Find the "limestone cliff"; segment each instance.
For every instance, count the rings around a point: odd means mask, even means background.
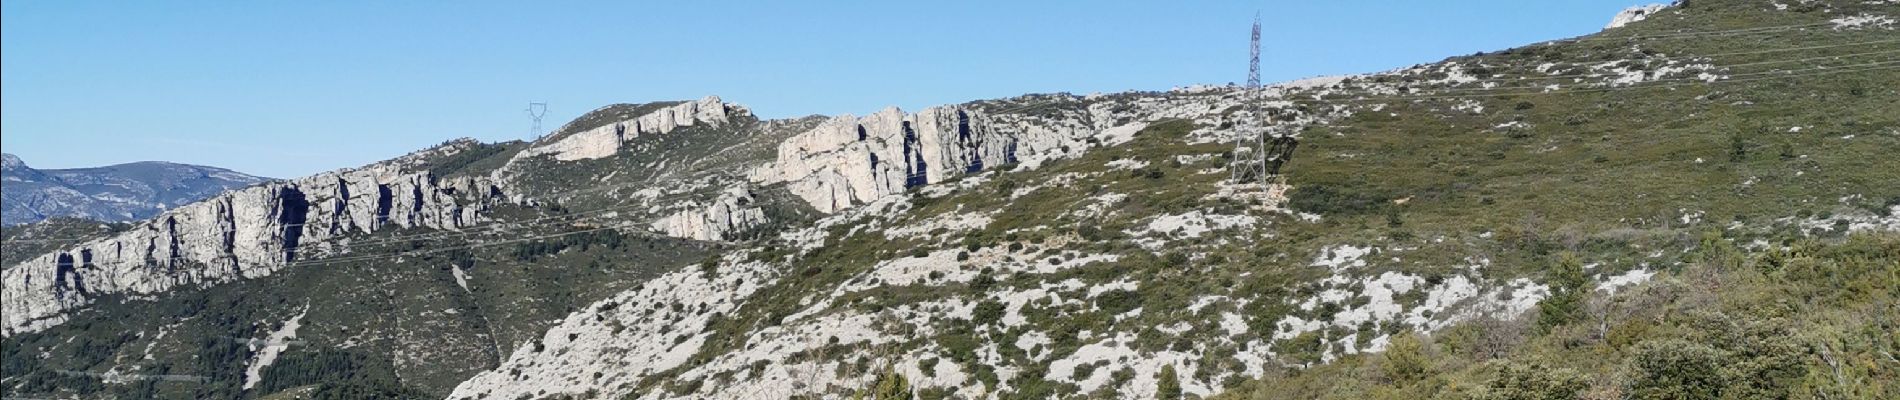
[[[0,278],[0,305],[5,309],[3,332],[8,335],[38,330],[64,321],[66,313],[106,296],[146,296],[184,286],[210,284],[268,275],[314,256],[347,252],[331,240],[354,233],[366,233],[394,227],[422,227],[452,230],[478,222],[478,212],[504,197],[501,188],[476,177],[441,180],[412,168],[423,158],[458,151],[467,143],[453,143],[362,168],[338,170],[294,180],[261,184],[178,207],[135,225],[131,230],[33,258],[18,265],[8,266]]]
[[[716,241],[729,240],[732,233],[754,227],[766,222],[764,210],[754,205],[755,197],[743,187],[733,187],[722,192],[714,201],[704,205],[694,204],[683,210],[653,222],[653,229],[671,236],[691,239]]]
[[[752,171],[750,179],[759,184],[787,183],[789,189],[819,211],[831,213],[911,188],[1002,165],[1021,164],[1033,168],[1052,158],[1074,157],[1092,147],[1122,143],[1147,122],[1162,118],[1219,118],[1216,112],[1238,104],[1233,91],[1211,91],[1194,95],[1169,98],[1137,95],[1080,97],[1064,95],[1042,96],[1024,101],[1027,105],[1008,107],[977,103],[935,107],[911,115],[891,107],[865,117],[841,116],[781,143],[775,161]]]
[[[642,135],[663,134],[679,128],[703,124],[715,126],[726,124],[731,116],[748,114],[743,107],[725,103],[716,96],[708,96],[697,101],[685,102],[592,127],[569,125],[560,131],[578,131],[570,134],[556,134],[540,140],[532,147],[518,154],[514,160],[552,154],[556,160],[570,161],[608,157],[616,153],[622,144]],[[583,124],[591,120],[584,116],[573,124]],[[603,108],[589,114],[599,114],[610,110]]]
[[[1612,18],[1611,22],[1605,26],[1605,30],[1617,28],[1624,26],[1630,23],[1641,21],[1658,12],[1671,6],[1664,4],[1650,4],[1641,6],[1632,6],[1620,12]]]

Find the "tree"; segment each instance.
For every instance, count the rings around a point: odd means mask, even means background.
[[[879,374],[878,379],[873,383],[873,387],[867,391],[859,391],[853,398],[859,400],[907,400],[914,399],[906,377],[892,369],[888,369],[884,372]]]
[[[1384,352],[1381,356],[1380,369],[1390,381],[1398,383],[1409,383],[1425,377],[1431,373],[1431,363],[1430,358],[1425,352],[1425,346],[1423,342],[1409,331],[1392,336]]]
[[[1566,253],[1561,255],[1549,272],[1551,296],[1538,304],[1539,311],[1538,328],[1544,331],[1577,320],[1584,302],[1590,294],[1590,281],[1583,270],[1581,263],[1574,254]]]
[[[1182,395],[1182,391],[1176,370],[1172,364],[1163,367],[1158,376],[1155,397],[1160,400],[1167,400],[1180,399]]]

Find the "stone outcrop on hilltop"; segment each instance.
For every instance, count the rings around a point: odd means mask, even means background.
[[[1612,18],[1611,22],[1605,26],[1605,30],[1617,28],[1624,26],[1630,23],[1641,21],[1658,12],[1671,6],[1667,4],[1651,4],[1640,6],[1632,6],[1620,12]]]
[[[781,143],[775,162],[753,170],[750,177],[757,184],[786,183],[790,190],[821,212],[831,213],[911,188],[1002,165],[1021,164],[1033,168],[1048,159],[1076,156],[1090,147],[1125,142],[1148,121],[1163,118],[1202,118],[1238,103],[1232,92],[1212,92],[1206,95],[1167,100],[1157,96],[1130,96],[1118,99],[1059,96],[1051,101],[1075,103],[1076,107],[1051,109],[1033,114],[1010,112],[986,112],[970,104],[934,107],[911,115],[892,107],[864,117],[841,116]]]
[[[477,223],[480,211],[503,198],[502,188],[481,177],[443,180],[410,169],[419,159],[465,148],[466,142],[458,142],[361,168],[340,170],[289,181],[271,182],[231,192],[169,210],[122,233],[53,252],[7,268],[0,277],[0,305],[5,309],[3,332],[8,335],[32,331],[63,322],[65,313],[108,295],[146,296],[182,286],[217,283],[268,275],[317,253],[332,254],[346,251],[330,241],[353,233],[367,233],[394,227],[454,229]]]
[[[954,173],[981,170],[988,164],[1008,164],[1017,162],[1018,138],[998,133],[979,112],[957,107],[932,108],[916,114],[907,114],[894,107],[861,118],[848,116],[833,119],[810,131],[796,136],[781,144],[776,162],[755,172],[754,179],[764,184],[787,182],[791,191],[820,211],[830,213],[911,187],[941,180]]]
[[[516,155],[515,160],[551,154],[556,160],[569,161],[603,158],[615,154],[622,144],[642,135],[663,134],[680,128],[701,125],[720,126],[728,123],[731,117],[750,114],[741,106],[726,103],[716,96],[708,96],[699,100],[674,105],[630,119],[605,124],[568,135],[551,137],[549,143],[539,143]]]

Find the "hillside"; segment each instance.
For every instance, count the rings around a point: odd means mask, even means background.
[[[1041,94],[868,115],[763,120],[720,98],[606,106],[534,142],[453,141],[394,160],[235,191],[124,226],[49,225],[4,236],[34,238],[33,256],[6,255],[0,395],[63,398],[1177,398],[1888,398],[1900,396],[1894,299],[1900,292],[1900,160],[1886,155],[1900,147],[1899,5],[1890,2],[1700,0],[1619,15],[1606,31],[1383,72],[1287,82],[1255,92],[1229,86],[1099,95]],[[1259,149],[1235,148],[1253,119],[1252,98],[1273,131],[1297,136],[1297,147],[1276,178],[1234,180],[1234,167]]]
[[[220,168],[160,162],[140,162],[90,168],[40,170],[31,167],[13,154],[4,154],[0,164],[0,180],[5,180],[4,189],[0,191],[0,225],[8,226],[34,222],[53,217],[74,217],[110,222],[134,221],[149,218],[168,208],[195,202],[219,193],[269,180]]]

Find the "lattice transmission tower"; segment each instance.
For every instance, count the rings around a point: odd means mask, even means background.
[[[547,103],[543,102],[530,102],[526,110],[532,120],[532,125],[528,137],[529,141],[538,140],[541,135],[543,118],[547,111]]]
[[[1257,12],[1253,21],[1250,38],[1249,65],[1248,75],[1242,98],[1247,104],[1248,116],[1235,126],[1241,134],[1236,140],[1230,167],[1231,179],[1241,183],[1251,179],[1261,179],[1265,177],[1264,147],[1265,143],[1264,122],[1261,117],[1258,98],[1261,86],[1260,69],[1260,49],[1261,29],[1260,16]],[[1253,142],[1253,147],[1247,148],[1248,154],[1243,155],[1242,151],[1250,136]]]

